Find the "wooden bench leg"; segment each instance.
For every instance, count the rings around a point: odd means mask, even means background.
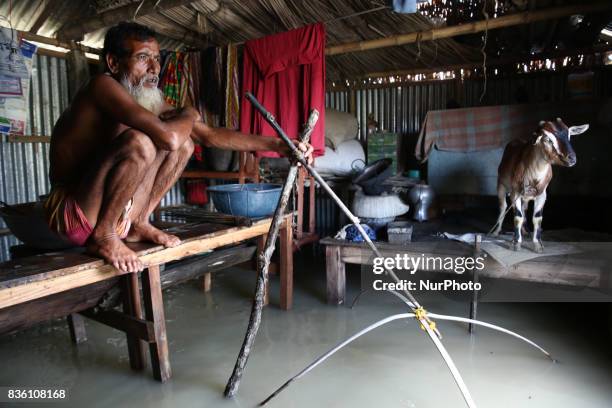
[[[164,382],[170,379],[171,375],[168,346],[163,301],[162,297],[159,266],[155,265],[150,267],[142,273],[142,282],[146,319],[152,322],[154,327],[155,341],[149,344],[153,374],[155,379]]]
[[[280,299],[280,305],[282,310],[288,310],[292,308],[293,296],[293,247],[292,243],[293,239],[292,232],[292,224],[290,220],[288,220],[281,225],[280,236],[280,284],[281,288]]]
[[[327,292],[327,303],[337,305],[343,304],[345,300],[346,286],[346,276],[345,265],[341,258],[341,250],[340,246],[326,245],[326,270]]]
[[[124,313],[135,318],[142,319],[143,315],[138,275],[137,273],[130,273],[122,276],[123,294],[123,309]],[[144,342],[134,335],[127,334],[127,341],[130,365],[133,370],[142,370],[145,366],[145,351]]]
[[[86,330],[83,317],[77,313],[72,313],[67,318],[71,339],[74,344],[78,344],[83,342],[87,340]]]
[[[211,286],[212,282],[211,280],[212,274],[209,272],[205,272],[202,278],[202,289],[204,292],[208,292],[211,290]]]

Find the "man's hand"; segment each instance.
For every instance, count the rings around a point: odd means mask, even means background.
[[[297,140],[293,140],[294,145],[302,152],[308,164],[311,165],[315,161],[312,155],[314,148],[308,143],[298,142]],[[283,140],[279,138],[280,139],[276,139],[278,143],[278,147],[277,152],[284,156],[289,158],[291,161],[293,154],[291,149],[287,146]],[[298,163],[298,167],[302,164]]]

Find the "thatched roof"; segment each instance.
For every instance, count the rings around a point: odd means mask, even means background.
[[[438,0],[420,14],[398,14],[386,7],[387,2],[382,0],[197,0],[149,0],[141,1],[119,0],[85,0],[81,1],[61,0],[13,0],[11,18],[13,26],[17,29],[49,37],[72,37],[76,34],[85,33],[82,44],[101,49],[105,28],[121,20],[132,19],[137,8],[136,21],[149,26],[160,33],[162,48],[178,49],[241,42],[317,22],[326,22],[328,46],[382,38],[390,36],[428,30],[440,25],[462,23],[482,19],[481,0],[456,2],[451,0]],[[402,70],[414,70],[477,62],[481,60],[482,33],[459,38],[448,38],[352,53],[329,55],[327,59],[327,76],[330,82],[358,77],[368,73]],[[491,16],[550,6],[551,1],[499,0],[497,10],[491,10]],[[530,25],[527,31],[510,31],[507,48],[522,42],[528,43],[536,38],[540,30],[550,34],[550,23],[538,23]],[[489,38],[488,52],[492,52],[492,48],[504,49],[504,35]],[[0,15],[9,16],[9,0],[0,0]],[[528,44],[520,52],[530,52]],[[440,17],[433,20],[425,15]],[[577,3],[571,0],[567,0],[563,3]]]

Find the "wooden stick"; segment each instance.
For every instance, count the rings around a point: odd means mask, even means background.
[[[531,23],[541,21],[560,18],[576,14],[596,13],[612,9],[612,2],[599,2],[592,4],[579,4],[511,14],[496,18],[457,25],[404,34],[395,35],[383,38],[372,40],[359,41],[327,47],[324,55],[335,55],[345,53],[356,52],[415,43],[419,41],[431,41],[443,38],[449,38],[461,35],[478,33],[483,31]]]
[[[289,173],[283,187],[280,200],[275,211],[266,242],[263,251],[258,254],[258,274],[254,299],[246,334],[232,374],[226,386],[224,394],[226,397],[230,398],[236,395],[245,368],[253,345],[260,325],[264,301],[264,296],[268,278],[268,271],[271,257],[274,251],[276,242],[283,217],[298,171],[297,162],[290,167]],[[308,141],[311,134],[318,119],[319,113],[317,110],[311,110],[308,120],[300,137],[300,141]],[[269,113],[266,117],[271,122],[277,126],[272,125],[278,132],[287,137]]]

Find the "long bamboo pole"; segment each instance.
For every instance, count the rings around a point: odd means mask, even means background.
[[[248,325],[244,340],[242,345],[231,376],[225,388],[224,395],[229,398],[233,397],[237,393],[240,382],[260,325],[263,308],[265,289],[268,279],[268,271],[271,257],[274,251],[276,242],[279,232],[280,224],[284,215],[297,174],[298,168],[296,162],[290,169],[282,190],[280,200],[275,211],[274,215],[263,250],[258,256],[258,273],[255,293]],[[302,133],[298,139],[307,143],[319,117],[318,110],[312,110]]]
[[[327,47],[324,53],[329,56],[345,53],[356,52],[415,43],[421,41],[431,41],[439,39],[452,37],[519,25],[560,18],[576,14],[586,14],[612,10],[612,2],[607,1],[590,4],[581,4],[517,13],[495,18],[446,27],[437,28],[405,34],[401,34],[378,39],[353,42]]]

